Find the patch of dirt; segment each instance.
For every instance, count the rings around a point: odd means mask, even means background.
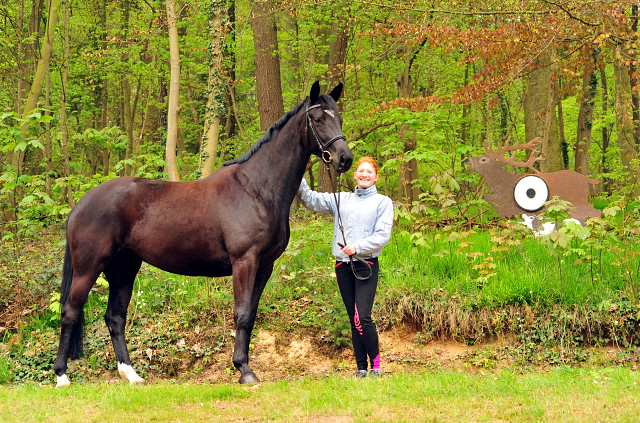
[[[336,373],[352,374],[357,370],[352,349],[346,348],[335,350],[319,345],[315,339],[303,334],[281,333],[264,329],[260,330],[250,353],[250,365],[263,382],[286,379],[317,378]],[[453,340],[422,343],[418,332],[403,327],[379,333],[382,369],[386,374],[428,368],[452,368],[464,366],[466,355],[471,351],[490,348],[497,348],[507,342],[474,346],[464,345]],[[217,355],[215,360],[203,366],[200,373],[188,376],[197,380],[213,382],[234,382],[239,376],[231,362],[232,350]]]

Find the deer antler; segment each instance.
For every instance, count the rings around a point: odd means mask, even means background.
[[[513,166],[524,168],[528,168],[535,173],[541,173],[533,167],[534,163],[538,161],[542,161],[547,159],[536,155],[540,153],[535,147],[541,142],[540,136],[524,144],[520,144],[518,140],[515,145],[509,146],[510,138],[506,140],[504,146],[498,146],[495,151],[489,146],[487,140],[484,141],[484,148],[487,154],[492,158]],[[515,160],[518,148],[528,150],[531,152],[527,162],[519,162]],[[504,157],[504,154],[513,150],[513,154],[508,158]]]

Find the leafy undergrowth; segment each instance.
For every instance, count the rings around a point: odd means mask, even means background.
[[[374,314],[382,339],[383,363],[390,372],[414,367],[441,368],[459,365],[473,370],[504,366],[521,369],[563,365],[612,364],[636,367],[640,348],[640,305],[638,283],[640,276],[637,209],[617,224],[615,210],[610,209],[605,220],[593,221],[587,227],[589,232],[561,232],[559,236],[536,239],[519,226],[499,225],[484,231],[445,229],[435,232],[396,230],[381,259],[381,274]],[[250,349],[251,363],[260,374],[273,379],[353,370],[348,319],[335,283],[329,242],[331,225],[325,218],[308,218],[303,224],[293,225],[290,246],[276,263],[274,273],[262,297]],[[126,333],[134,367],[145,379],[176,379],[193,378],[230,381],[237,378],[231,362],[234,339],[231,279],[175,276],[143,264],[134,287]],[[0,383],[53,382],[52,366],[57,350],[59,315],[58,293],[63,244],[58,227],[39,237],[21,241],[19,245],[7,239],[0,253]],[[85,358],[70,364],[70,374],[74,382],[114,376],[116,365],[109,335],[103,322],[108,296],[108,282],[99,278],[85,307],[86,321]],[[391,338],[409,328],[403,348],[395,349]],[[450,354],[443,341],[466,347]]]
[[[628,343],[625,347],[621,341],[635,334],[629,331],[631,314],[638,313],[618,306],[587,315],[576,309],[572,315],[562,309],[534,311],[530,306],[486,309],[465,312],[459,299],[449,300],[449,306],[431,310],[443,318],[458,319],[458,325],[466,318],[477,320],[470,322],[466,338],[459,325],[455,336],[447,336],[444,323],[436,327],[430,319],[423,327],[409,321],[397,322],[381,334],[383,365],[387,373],[419,369],[439,370],[461,367],[473,372],[504,367],[517,370],[540,369],[561,365],[619,365],[635,369],[640,359],[640,349]],[[219,300],[212,293],[208,308],[193,304],[190,312],[177,308],[160,313],[131,309],[127,338],[134,369],[145,379],[200,380],[228,382],[238,379],[231,360],[235,338],[232,322],[231,298]],[[340,318],[328,307],[337,306],[310,295],[263,305],[259,313],[250,346],[251,365],[262,378],[273,380],[353,371],[354,367],[345,316]],[[0,343],[0,381],[4,383],[51,383],[55,381],[52,371],[59,335],[54,312],[49,312],[26,320],[24,325]],[[118,379],[115,360],[108,331],[101,317],[104,311],[103,292],[105,287],[94,294],[86,309],[88,323],[85,333],[85,358],[69,362],[69,375],[74,382]],[[469,336],[481,321],[485,331],[475,337]],[[585,342],[586,333],[591,333],[590,343]],[[133,303],[144,308],[142,299]],[[598,330],[605,337],[595,337]]]

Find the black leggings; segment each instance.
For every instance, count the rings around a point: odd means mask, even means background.
[[[378,259],[374,258],[365,260],[371,264],[372,274],[367,280],[360,280],[355,277],[349,262],[337,262],[335,268],[338,285],[350,320],[352,332],[352,341],[358,370],[367,370],[367,357],[369,358],[372,368],[380,369],[378,334],[375,326],[371,318],[371,313],[375,297],[378,280],[379,268]],[[354,261],[356,272],[360,275],[367,275],[368,271],[366,265],[358,261]]]

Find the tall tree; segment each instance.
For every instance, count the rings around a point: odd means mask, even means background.
[[[527,79],[527,86],[523,103],[525,119],[525,137],[527,142],[537,137],[542,137],[542,151],[547,159],[541,163],[541,170],[547,172],[557,171],[563,169],[561,145],[558,134],[558,125],[554,97],[556,92],[553,72],[554,68],[552,57],[548,52],[542,52],[534,64],[535,70],[530,73]]]
[[[414,183],[419,177],[417,160],[413,158],[405,163],[401,169],[399,198],[404,197],[407,202],[411,203],[419,200],[420,189]],[[405,64],[403,71],[398,76],[399,97],[409,98],[413,96],[413,86],[411,76],[411,69],[421,48],[427,43],[425,38],[418,46],[411,48],[405,47],[403,53]],[[410,131],[408,124],[401,124],[399,131],[399,140],[403,145],[404,155],[417,149],[417,136],[415,130]]]
[[[107,127],[108,111],[108,97],[109,93],[108,88],[108,82],[107,73],[103,71],[101,79],[100,104],[101,114],[99,129],[103,129]],[[107,51],[107,6],[108,0],[102,0],[99,5],[100,33],[100,43],[102,51]],[[102,150],[102,172],[103,176],[109,176],[109,169],[110,149],[105,146]]]
[[[632,114],[632,105],[630,84],[629,67],[624,64],[616,62],[614,67],[616,95],[615,99],[616,107],[616,125],[621,162],[627,174],[629,184],[636,185],[632,194],[635,196],[640,194],[638,186],[639,178],[637,166],[638,150],[634,141],[634,132]]]
[[[227,91],[226,79],[223,74],[224,69],[223,60],[225,33],[225,25],[227,21],[227,6],[225,0],[211,0],[208,5],[209,21],[209,66],[208,75],[207,98],[204,121],[204,132],[202,141],[200,161],[201,171],[201,177],[203,178],[211,174],[214,169],[219,138],[221,117],[225,115],[225,99]]]
[[[66,117],[68,86],[69,56],[69,28],[67,4],[68,0],[62,0],[62,7],[64,31],[64,61],[62,79],[62,94],[61,103],[60,120],[62,131],[62,142],[64,161],[64,174],[66,178],[70,178],[70,160],[68,148],[69,129]],[[73,197],[73,191],[68,180],[65,189],[69,206],[71,209],[76,205]]]
[[[254,35],[255,67],[256,76],[257,96],[261,130],[265,131],[284,114],[284,107],[282,93],[280,67],[280,61],[278,45],[276,20],[274,14],[272,1],[253,1],[252,8],[252,18],[251,23]]]
[[[167,173],[170,181],[179,181],[176,152],[178,129],[177,121],[178,117],[179,94],[180,82],[180,62],[178,40],[178,35],[174,0],[166,0],[166,5],[170,51],[170,77],[169,94],[167,114],[167,127],[166,150]]]
[[[602,173],[608,173],[609,171],[607,164],[607,156],[610,140],[610,127],[605,124],[602,128],[602,155],[600,171]],[[602,88],[602,112],[603,116],[607,116],[609,104],[609,97],[607,79],[604,68],[600,67],[599,71]],[[602,192],[609,192],[610,177],[603,177],[604,181],[599,188]]]
[[[575,166],[575,171],[585,175],[589,175],[589,153],[591,142],[591,133],[594,109],[594,104],[597,86],[597,77],[595,73],[595,64],[592,59],[592,54],[586,53],[581,95],[582,99],[580,105],[578,120],[576,143]]]
[[[22,114],[23,119],[26,119],[36,107],[41,94],[49,64],[53,46],[55,30],[55,26],[57,19],[57,0],[50,0],[49,5],[49,11],[45,33],[42,42],[36,70]],[[19,177],[22,173],[22,168],[24,156],[24,152],[15,151],[10,157],[12,167],[16,172]],[[9,220],[14,220],[16,216],[14,212],[18,199],[14,196],[10,196],[10,210],[5,217]],[[21,126],[22,137],[26,138],[29,125],[26,121]]]
[[[345,15],[340,13],[340,6],[337,6],[334,15],[333,22],[331,26],[331,35],[322,39],[329,39],[329,53],[327,57],[328,69],[326,77],[327,83],[327,91],[331,90],[335,85],[344,80],[344,71],[347,49],[349,32],[347,26],[348,19]],[[318,168],[318,184],[317,191],[322,192],[331,192],[337,185],[337,174],[332,167],[329,168],[330,174],[322,163]],[[342,113],[344,101],[341,101],[338,105],[338,110]]]

